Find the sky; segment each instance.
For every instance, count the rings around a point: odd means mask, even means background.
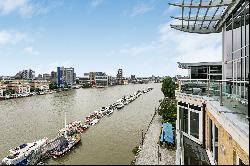
[[[174,76],[178,74],[187,75],[187,71],[178,68],[177,62],[190,62],[221,61],[221,47],[222,34],[211,34],[207,35],[191,34],[175,30],[170,28],[170,24],[174,24],[179,22],[170,18],[170,16],[177,16],[181,14],[181,9],[167,5],[174,1],[162,0],[53,0],[0,0],[0,75],[15,75],[18,71],[26,69],[31,69],[35,70],[36,74],[50,73],[52,70],[56,71],[56,66],[74,67],[77,76],[82,77],[86,72],[95,71],[100,71],[105,72],[109,75],[115,76],[119,68],[122,68],[125,76],[129,77],[130,75],[143,76]]]

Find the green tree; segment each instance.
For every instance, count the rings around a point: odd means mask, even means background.
[[[165,97],[174,98],[175,96],[175,92],[176,86],[171,77],[167,76],[169,77],[166,77],[163,81],[161,90],[163,93]]]
[[[50,83],[49,86],[50,91],[51,90],[58,89],[57,85],[54,83]]]
[[[173,127],[175,127],[177,116],[177,104],[175,98],[165,98],[160,104],[159,111],[159,115],[161,115],[163,120],[163,122],[167,122],[173,125]]]
[[[4,97],[6,95],[15,94],[16,92],[16,91],[12,89],[8,89],[3,92]]]

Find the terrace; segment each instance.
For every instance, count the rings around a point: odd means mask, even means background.
[[[176,91],[176,95],[182,96],[186,96],[194,98],[198,98],[203,100],[207,103],[211,103],[219,112],[219,113],[224,115],[232,122],[241,129],[248,135],[249,133],[248,128],[249,130],[248,100],[247,95],[248,94],[245,94],[246,98],[242,98],[242,96],[240,95],[236,95],[232,93],[228,93],[228,86],[227,86],[225,81],[221,80],[212,81],[207,79],[180,79],[179,82],[179,90]],[[232,90],[233,93],[236,90]]]

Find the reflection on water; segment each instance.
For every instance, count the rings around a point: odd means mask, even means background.
[[[51,164],[129,164],[133,158],[132,150],[134,146],[138,145],[141,135],[141,130],[146,128],[154,112],[155,107],[157,107],[160,100],[163,96],[160,90],[162,84],[142,84],[138,85],[134,85],[118,86],[100,89],[79,89],[52,94],[12,100],[0,101],[0,124],[1,128],[0,133],[0,157],[1,159],[8,155],[8,150],[22,143],[30,142],[45,137],[52,138],[56,136],[59,129],[64,128],[64,111],[67,111],[67,123],[75,120],[79,120],[83,121],[85,117],[89,115],[103,106],[107,106],[113,103],[118,99],[124,96],[149,87],[153,87],[153,90],[139,97],[133,102],[122,109],[114,112],[111,116],[102,118],[98,124],[89,128],[86,132],[82,134],[82,142],[69,153],[61,158],[47,160],[46,163]]]

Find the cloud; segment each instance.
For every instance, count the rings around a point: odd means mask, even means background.
[[[115,52],[114,55],[131,56],[140,56],[141,59],[148,60],[149,66],[155,66],[155,63],[161,72],[163,70],[165,74],[173,76],[177,74],[187,75],[187,71],[182,69],[178,68],[177,62],[187,62],[191,63],[200,62],[217,62],[222,60],[222,41],[221,34],[200,34],[188,33],[175,30],[170,27],[170,24],[174,24],[178,23],[174,20],[163,24],[158,27],[158,34],[154,40],[143,44],[123,47]],[[139,64],[140,66],[143,64]]]
[[[142,3],[137,5],[132,9],[132,15],[131,13],[132,18],[133,16],[142,15],[153,10],[155,8],[152,6],[150,6],[146,4]]]
[[[91,2],[91,6],[95,7],[101,5],[103,2],[103,0],[92,0]]]
[[[3,15],[8,15],[14,12],[15,12],[24,18],[29,18],[33,16],[36,16],[41,14],[45,14],[56,8],[60,7],[63,3],[63,1],[59,0],[42,1],[20,0],[1,0],[0,3],[0,14]]]
[[[168,7],[163,13],[165,15],[169,15],[171,13],[175,12],[176,10],[180,10],[180,8],[175,6],[172,6],[172,5]]]
[[[15,44],[16,44],[26,39],[27,38],[27,34],[22,32],[12,31],[11,31],[4,30],[0,31],[0,45]]]
[[[140,46],[135,46],[131,47],[123,48],[119,51],[121,54],[125,54],[130,56],[134,56],[143,55],[145,53],[155,49],[155,46],[153,45],[138,45]]]
[[[32,55],[37,55],[41,54],[32,47],[33,46],[29,46],[25,48],[24,49],[24,50],[27,54]]]

